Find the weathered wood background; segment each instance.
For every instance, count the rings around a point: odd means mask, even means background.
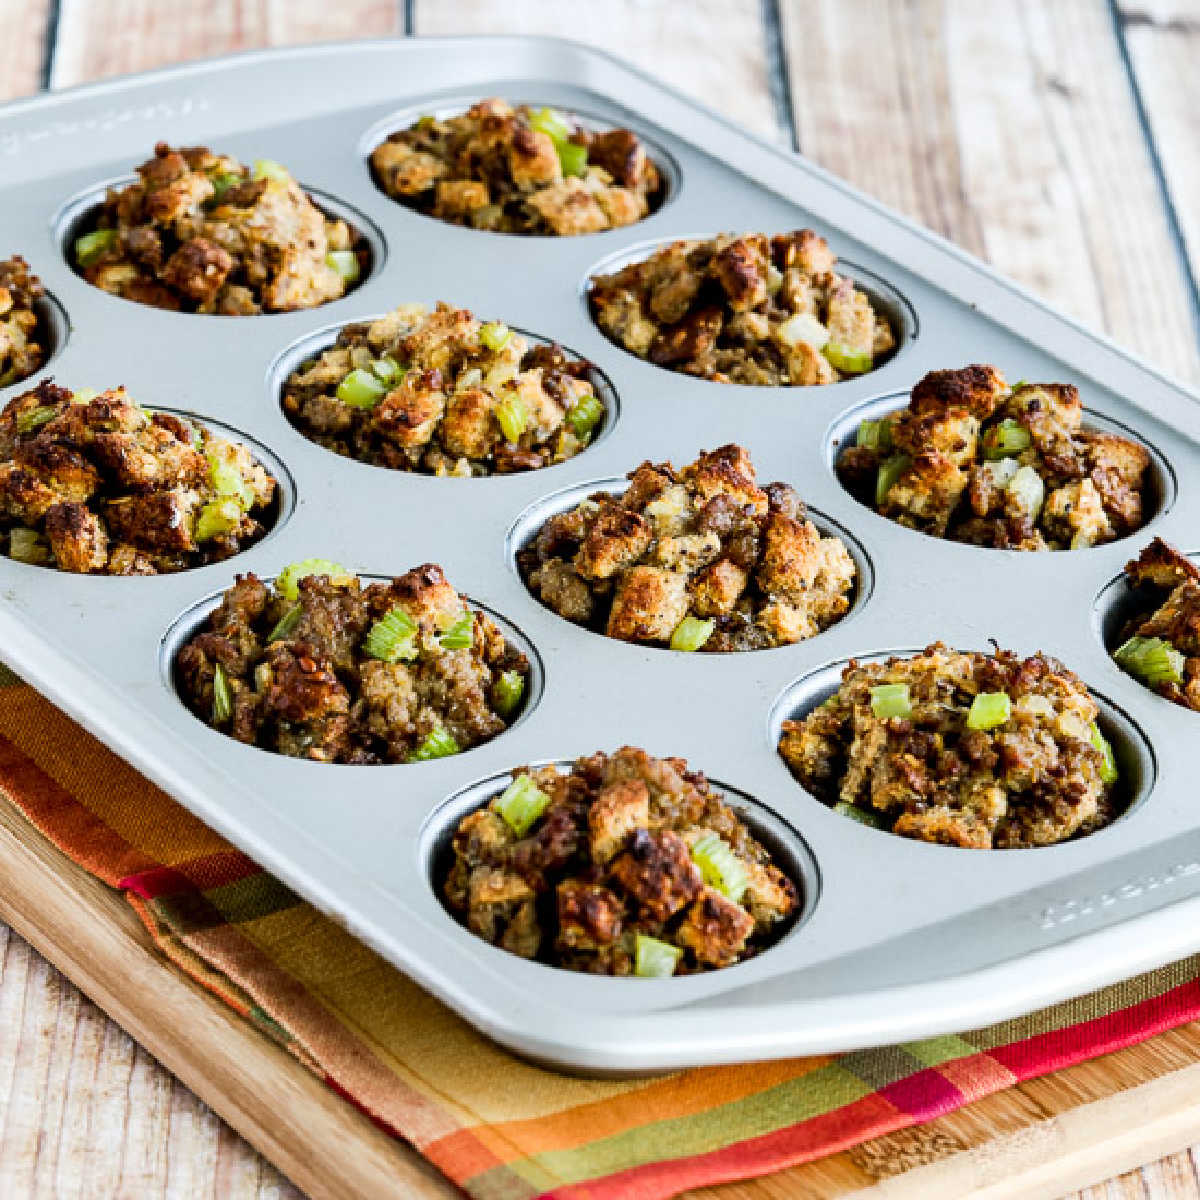
[[[1003,7],[956,0],[320,0],[0,0],[0,99],[243,48],[375,35],[521,32],[565,35],[622,54],[770,139],[793,148],[989,261],[1047,299],[1193,385],[1200,378],[1200,0],[1011,0]],[[7,1196],[293,1197],[294,1187],[18,937],[0,925],[0,1193]],[[1078,1194],[1085,1197],[1200,1197],[1196,1147]],[[711,1195],[795,1195],[783,1178],[755,1189],[716,1189]],[[1187,1062],[1196,1038],[1182,1035],[1165,1052]],[[904,1140],[897,1136],[879,1150],[904,1157]],[[1017,1107],[1037,1107],[1036,1092],[1013,1099]]]

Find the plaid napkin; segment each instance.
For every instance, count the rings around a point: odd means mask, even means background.
[[[1126,1046],[1200,1016],[1200,956],[1023,1018],[966,1033],[872,1051],[686,1072],[648,1080],[592,1081],[564,1077],[520,1061],[494,1045],[195,819],[14,676],[0,668],[0,788],[50,840],[102,881],[123,890],[163,952],[175,965],[219,996],[384,1128],[407,1141],[477,1200],[660,1198],[693,1187],[760,1175],[820,1157],[942,1114],[1031,1077]]]

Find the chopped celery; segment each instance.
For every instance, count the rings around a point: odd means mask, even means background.
[[[295,602],[299,597],[298,584],[300,579],[313,575],[327,575],[334,584],[345,584],[354,579],[356,575],[346,568],[330,560],[321,558],[310,558],[293,563],[284,568],[277,577],[275,583],[277,592],[286,599]]]
[[[870,689],[872,712],[876,718],[882,720],[896,717],[907,718],[912,715],[912,706],[908,684],[880,684]]]
[[[967,719],[967,727],[972,730],[988,730],[1005,723],[1010,719],[1012,708],[1011,700],[1008,694],[1003,692],[978,693],[974,698]]]
[[[494,411],[506,440],[513,443],[517,442],[527,427],[528,417],[524,404],[519,395],[513,392],[497,403]]]
[[[70,400],[71,404],[85,404],[96,398],[99,394],[97,390],[92,388],[81,388],[72,392]]]
[[[684,951],[680,948],[658,939],[638,933],[635,940],[635,976],[646,978],[660,978],[673,976]]]
[[[486,348],[494,352],[499,352],[507,345],[512,336],[512,330],[502,322],[487,322],[481,326],[479,333],[480,340]]]
[[[595,394],[587,393],[580,396],[567,412],[564,419],[577,438],[584,439],[589,437],[604,416],[605,409],[603,404]]]
[[[832,806],[835,813],[869,827],[886,831],[891,829],[890,819],[885,814],[873,809],[868,809],[848,802],[840,801]]]
[[[1099,773],[1101,781],[1106,784],[1115,782],[1120,777],[1111,745],[1102,733],[1096,723],[1092,722],[1089,728],[1089,734],[1092,745],[1100,753],[1102,761]]]
[[[469,610],[460,615],[439,638],[439,643],[443,649],[450,650],[468,649],[473,643],[473,636],[474,618]]]
[[[1029,385],[1027,381],[1022,379],[1011,385],[1010,394],[1015,393]]]
[[[298,603],[288,609],[275,625],[268,636],[268,643],[278,640],[282,640],[290,636],[297,626],[302,614],[302,606]]]
[[[195,526],[194,537],[197,542],[203,542],[231,533],[238,528],[245,515],[242,506],[237,499],[226,497],[207,502],[200,510]]]
[[[536,131],[547,134],[556,143],[569,140],[572,135],[573,131],[564,114],[553,108],[545,107],[531,114],[529,118],[529,125]]]
[[[418,648],[415,641],[417,625],[403,608],[393,607],[388,613],[373,624],[365,639],[364,648],[368,655],[386,662],[411,661],[418,656]]]
[[[1028,429],[1015,420],[1006,418],[987,432],[982,439],[985,459],[998,459],[1018,455],[1030,446],[1032,440]]]
[[[588,154],[586,147],[572,142],[557,142],[556,149],[562,170],[563,176],[577,176],[581,177],[586,175]]]
[[[233,697],[225,671],[220,663],[215,663],[212,684],[213,688],[212,721],[217,724],[223,724],[231,719],[233,710]]]
[[[357,254],[351,250],[339,250],[328,252],[325,257],[326,264],[331,268],[347,283],[352,283],[360,279],[361,269]]]
[[[75,239],[74,248],[77,262],[79,266],[87,268],[95,264],[107,252],[118,244],[120,234],[114,229],[99,229]]]
[[[398,379],[403,374],[403,368],[394,358],[386,355],[371,362],[370,370],[383,384],[390,384]]]
[[[425,114],[420,117],[416,123],[416,128],[420,130],[428,130],[434,128],[436,124],[436,119],[433,115]]]
[[[864,420],[860,423],[856,436],[856,446],[865,448],[879,452],[889,450],[892,444],[891,431],[891,424],[885,417],[877,420]]]
[[[23,527],[15,527],[9,531],[9,554],[14,560],[34,565],[47,565],[50,560],[50,551],[46,544],[35,530]]]
[[[458,754],[460,750],[458,743],[450,732],[440,725],[430,732],[418,747],[409,754],[407,761],[412,762],[426,761]]]
[[[1041,477],[1032,466],[1027,465],[1019,468],[1013,475],[1006,488],[1008,493],[1015,498],[1021,510],[1027,514],[1031,521],[1036,521],[1041,511],[1045,497],[1045,484]]]
[[[525,683],[523,675],[519,671],[512,670],[503,672],[492,685],[491,696],[493,707],[501,716],[507,719],[516,712],[524,695]]]
[[[214,189],[214,195],[213,199],[215,203],[220,203],[226,193],[232,188],[242,182],[242,176],[232,173],[222,172],[209,177]]]
[[[209,448],[205,455],[209,465],[209,480],[218,496],[236,499],[246,511],[253,507],[256,498],[255,494],[236,465],[236,452],[233,447],[217,445]]]
[[[387,388],[372,373],[360,368],[349,372],[337,387],[336,394],[338,399],[352,407],[361,408],[370,408],[375,406],[387,392]]]
[[[516,835],[521,838],[527,833],[549,805],[550,797],[540,790],[528,775],[520,774],[515,776],[495,802],[496,810]]]
[[[669,643],[672,650],[688,652],[699,651],[707,641],[715,629],[715,619],[702,620],[691,616],[685,616],[674,629]]]
[[[54,418],[58,409],[52,406],[37,406],[37,407],[20,412],[16,419],[16,429],[19,434],[27,434],[33,432]]]
[[[735,902],[740,902],[749,882],[749,875],[744,864],[729,845],[718,834],[710,833],[701,837],[691,846],[690,855],[700,870],[705,882]]]
[[[290,172],[281,164],[271,159],[259,159],[254,162],[252,174],[252,178],[256,180],[266,179],[285,182],[291,179]]]
[[[887,495],[908,469],[911,464],[911,458],[904,454],[897,454],[892,456],[880,465],[877,475],[875,501],[877,505],[881,505],[886,501]]]
[[[822,352],[833,367],[844,374],[862,374],[870,371],[873,366],[873,355],[871,350],[859,350],[844,344],[830,341],[823,348]]]
[[[1113,653],[1114,660],[1125,670],[1152,687],[1162,683],[1181,684],[1186,657],[1166,639],[1135,637],[1129,639]]]
[[[806,344],[817,350],[823,349],[829,342],[830,335],[827,329],[816,317],[809,313],[798,313],[788,318],[779,325],[777,331],[779,338],[789,346],[794,347],[802,343]]]

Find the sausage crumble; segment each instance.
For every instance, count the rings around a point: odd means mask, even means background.
[[[18,254],[7,260],[0,260],[0,388],[25,380],[45,364],[50,348],[45,344],[46,332],[36,307],[46,294],[39,278],[30,271],[28,263]]]
[[[835,694],[801,720],[784,721],[778,751],[800,783],[817,798],[851,819],[912,839],[974,849],[1036,847],[1085,836],[1112,822],[1121,810],[1117,767],[1110,747],[1097,726],[1098,707],[1082,680],[1056,660],[1040,653],[1024,659],[1006,650],[993,655],[954,651],[937,642],[916,656],[871,663],[849,662]]]
[[[770,237],[763,233],[723,234],[712,239],[674,242],[612,274],[592,277],[589,298],[594,319],[606,336],[624,349],[661,367],[718,382],[767,386],[824,385],[871,371],[890,357],[897,344],[889,321],[851,279],[835,272],[836,259],[825,240],[810,229]]]
[[[567,460],[586,448],[605,415],[605,406],[590,383],[591,363],[568,357],[560,346],[535,344],[499,322],[481,322],[469,312],[440,302],[432,312],[421,304],[403,305],[375,322],[344,326],[334,344],[293,371],[284,384],[282,402],[286,415],[306,437],[346,457],[394,469],[464,477],[524,471]]]
[[[572,116],[555,109],[514,106],[499,98],[481,100],[461,115],[440,119],[428,114],[409,127],[393,133],[369,156],[375,179],[387,195],[407,206],[447,222],[495,232],[532,235],[579,235],[629,225],[645,217],[661,202],[663,187],[658,169],[633,131],[618,128],[595,133]]]
[[[1083,428],[1083,405],[1075,385],[1019,382],[1010,386],[996,366],[977,364],[960,369],[929,372],[913,389],[908,406],[880,419],[861,422],[855,445],[843,450],[836,469],[844,485],[857,499],[897,523],[930,535],[984,547],[1028,551],[1082,549],[1126,536],[1142,526],[1149,453],[1140,443],[1111,433]]]
[[[148,575],[172,572],[220,561],[248,548],[265,534],[273,517],[276,482],[245,446],[181,416],[143,409],[120,387],[100,393],[62,388],[47,380],[9,401],[0,413],[0,535],[9,558],[77,573]]]
[[[458,822],[442,890],[448,906],[474,934],[511,953],[563,969],[602,975],[686,975],[722,968],[747,960],[778,939],[800,907],[797,883],[786,876],[701,772],[690,771],[682,758],[654,758],[641,749],[628,748],[581,757],[565,770],[555,766],[517,768],[513,778],[534,803],[510,807],[512,788]]]
[[[177,686],[186,705],[206,724],[242,742],[288,756],[322,762],[369,764],[417,762],[457,753],[492,739],[516,719],[524,701],[529,662],[484,612],[471,609],[436,564],[425,564],[387,582],[365,582],[327,560],[307,560],[290,566],[272,583],[251,574],[238,577],[201,629],[180,649],[176,661]]]
[[[747,450],[727,444],[678,471],[669,463],[644,463],[629,475],[630,485],[620,496],[598,491],[569,511],[550,518],[517,557],[526,586],[548,607],[566,619],[622,640],[717,652],[753,650],[789,644],[812,637],[848,612],[854,592],[857,568],[840,538],[820,535],[795,490],[782,482],[759,487]]]
[[[202,147],[173,148],[160,141],[152,158],[137,168],[138,181],[110,191],[88,231],[74,242],[74,263],[89,283],[119,297],[168,310],[238,316],[312,308],[343,296],[369,268],[369,251],[363,238],[344,221],[325,215],[281,164],[261,159],[251,167]]]

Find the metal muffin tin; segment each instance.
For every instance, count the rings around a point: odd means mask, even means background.
[[[46,372],[71,387],[124,385],[143,403],[184,409],[246,432],[287,466],[295,493],[273,535],[232,561],[162,578],[82,578],[0,559],[0,652],[13,667],[177,799],[496,1040],[537,1060],[584,1072],[629,1072],[856,1048],[976,1026],[1071,996],[1200,948],[1200,810],[1195,801],[1197,716],[1145,691],[1110,662],[1100,636],[1123,562],[1156,533],[1189,550],[1200,504],[1200,413],[1195,396],[819,169],[754,138],[619,61],[568,42],[510,38],[388,41],[254,53],[30,99],[0,109],[0,200],[6,252],[24,253],[70,322]],[[432,864],[454,818],[491,794],[514,764],[563,760],[628,743],[684,757],[725,786],[803,878],[806,912],[782,942],[746,964],[672,981],[583,977],[521,960],[482,943],[446,914],[431,885]],[[408,766],[332,766],[292,760],[239,744],[195,720],[171,690],[170,655],[237,571],[272,575],[285,563],[317,554],[378,576],[437,560],[455,585],[503,617],[536,652],[539,685],[521,722],[491,742],[454,758]],[[1033,851],[969,852],[890,837],[837,816],[799,788],[774,750],[780,722],[826,695],[848,656],[917,649],[931,640],[985,650],[991,637],[1008,648],[1057,654],[1095,689],[1138,802],[1117,823],[1081,841]],[[615,642],[562,621],[526,592],[512,561],[522,535],[580,485],[619,478],[644,459],[683,462],[729,440],[749,448],[762,479],[792,482],[826,525],[848,530],[865,564],[857,609],[830,630],[803,644],[745,655],[688,655]],[[1077,382],[1096,419],[1120,422],[1156,449],[1159,512],[1135,538],[1087,551],[1023,556],[937,541],[900,528],[852,500],[832,474],[833,443],[867,404],[894,405],[927,369],[993,361],[1013,377]],[[441,298],[562,343],[599,364],[620,398],[619,417],[602,440],[572,461],[523,475],[466,480],[397,473],[339,458],[304,438],[281,413],[277,393],[279,357],[331,327],[411,301]],[[363,218],[376,244],[372,274],[348,297],[311,311],[254,318],[215,318],[155,311],[102,294],[73,273],[61,251],[82,194],[140,162],[159,138],[285,162],[306,185]],[[821,389],[769,389],[715,384],[662,370],[615,347],[591,322],[583,295],[589,273],[664,239],[738,229],[780,231],[807,225],[825,234],[852,274],[893,291],[904,326],[899,352],[876,373]],[[486,234],[441,223],[391,201],[372,184],[365,157],[400,113],[453,108],[488,94],[561,105],[637,129],[671,158],[670,193],[656,214],[632,227],[568,240]]]

